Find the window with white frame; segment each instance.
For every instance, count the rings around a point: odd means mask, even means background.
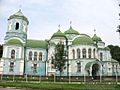
[[[77,59],[80,59],[80,49],[77,49]]]
[[[15,50],[13,50],[15,49],[11,50],[11,58],[14,59],[15,59]]]
[[[83,58],[86,58],[86,50],[85,47],[82,51]]]
[[[81,72],[81,63],[79,63],[81,62],[77,63],[77,72]]]
[[[17,21],[15,28],[15,30],[18,30],[19,28],[19,23]]]
[[[37,64],[33,64],[33,73],[37,73]]]
[[[39,52],[39,60],[42,60],[42,52]]]
[[[88,58],[91,58],[91,49],[88,49]]]
[[[103,58],[103,53],[100,53],[100,59],[102,62]]]
[[[73,49],[72,51],[73,59],[75,59],[75,50]]]
[[[93,58],[96,58],[95,54],[96,50],[94,48],[93,50]]]
[[[14,62],[10,62],[9,71],[10,72],[14,72]]]
[[[29,53],[29,60],[32,60],[32,55],[33,55],[31,50]]]
[[[34,52],[34,61],[37,61],[37,52]]]

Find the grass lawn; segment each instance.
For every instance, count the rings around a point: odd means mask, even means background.
[[[85,84],[75,84],[61,83],[37,83],[23,82],[0,82],[0,86],[7,87],[16,87],[27,88],[31,88],[39,90],[39,89],[48,90],[120,90],[120,85],[99,85]]]

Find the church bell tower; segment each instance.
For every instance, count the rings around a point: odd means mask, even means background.
[[[20,10],[16,13],[12,15],[8,18],[8,27],[5,38],[5,43],[12,39],[16,39],[20,41],[22,43],[24,44],[22,45],[25,45],[27,38],[27,29],[29,22],[27,18],[28,17],[25,17],[21,11],[21,9],[18,9]]]
[[[27,38],[27,30],[29,22],[28,21],[27,17],[25,17],[21,11],[20,9],[19,11],[12,15],[8,18],[8,26],[5,38],[4,39],[3,51],[3,55],[1,61],[2,68],[0,70],[1,74],[7,75],[5,74],[12,75],[23,75],[24,73],[25,59],[25,55],[26,49],[25,49]]]

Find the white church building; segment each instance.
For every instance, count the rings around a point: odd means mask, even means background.
[[[8,28],[4,39],[3,50],[3,55],[0,61],[0,74],[5,75],[23,75],[25,74],[30,75],[34,75],[39,76],[37,75],[48,76],[55,75],[55,74],[59,76],[59,71],[55,69],[53,64],[52,63],[52,58],[54,58],[55,51],[55,47],[57,43],[62,42],[63,43],[65,47],[65,51],[67,54],[67,60],[62,73],[63,76],[69,76],[67,75],[74,76],[85,76],[83,75],[90,76],[101,76],[99,75],[106,76],[114,76],[116,75],[120,76],[120,67],[119,62],[113,59],[112,59],[109,48],[105,46],[105,42],[103,42],[101,38],[95,34],[91,37],[89,35],[80,33],[76,30],[75,31],[71,25],[70,25],[69,29],[62,32],[59,30],[53,34],[49,40],[33,40],[28,38],[30,37],[27,37],[28,26],[29,22],[26,16],[25,17],[21,10],[19,10],[19,11],[12,15],[8,18]]]

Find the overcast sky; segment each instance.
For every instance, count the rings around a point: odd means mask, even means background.
[[[37,39],[49,39],[52,35],[53,33],[57,32],[59,23],[61,26],[61,31],[63,32],[69,29],[70,23],[68,22],[72,21],[72,27],[76,30],[83,34],[83,33],[87,34],[92,37],[94,33],[94,27],[96,30],[96,34],[102,38],[102,39],[106,44],[107,46],[108,44],[119,45],[120,47],[120,43],[119,34],[116,32],[117,26],[120,22],[118,19],[120,18],[118,14],[120,10],[120,8],[118,5],[119,0],[118,1],[116,0],[0,0],[0,44],[3,44],[6,31],[7,31],[7,20],[9,16],[15,13],[19,10],[19,7],[21,7],[23,14],[27,17],[29,21],[28,32],[28,38]]]

